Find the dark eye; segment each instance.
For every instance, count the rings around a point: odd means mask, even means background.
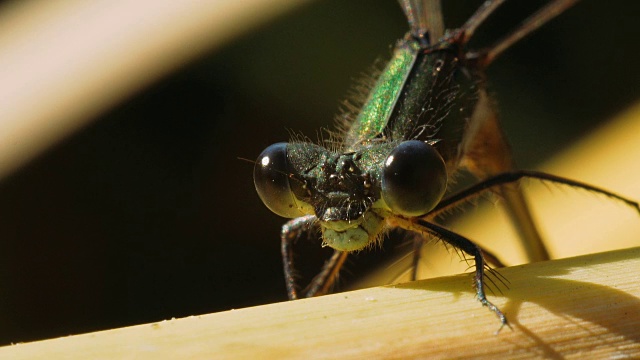
[[[259,196],[265,205],[272,211],[278,215],[288,218],[294,218],[303,215],[296,205],[296,201],[290,186],[289,179],[290,174],[287,157],[287,143],[277,143],[268,147],[261,153],[256,162],[254,169],[254,183]]]
[[[382,176],[382,196],[385,202],[394,213],[406,216],[419,216],[427,213],[436,206],[444,194],[446,188],[447,176],[444,161],[437,151],[430,145],[418,140],[411,140],[400,143],[390,154],[385,161]]]

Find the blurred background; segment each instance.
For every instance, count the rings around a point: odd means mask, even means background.
[[[270,213],[257,196],[253,187],[252,164],[238,158],[255,159],[268,144],[288,140],[288,128],[316,138],[317,128],[330,126],[354,78],[367,71],[376,59],[389,57],[391,46],[408,28],[395,0],[330,0],[305,2],[253,23],[242,17],[227,17],[221,26],[238,29],[235,35],[186,55],[149,78],[143,72],[138,86],[116,98],[110,106],[90,112],[61,140],[51,140],[46,150],[9,169],[0,181],[0,345],[28,341],[257,305],[286,300],[279,250],[279,232],[284,220]],[[584,1],[505,53],[488,71],[517,163],[523,168],[536,168],[579,139],[596,130],[640,100],[640,52],[634,45],[640,37],[637,21],[640,3]],[[511,2],[489,19],[472,44],[488,46],[544,2]],[[482,2],[478,1],[450,0],[443,6],[447,27],[460,26]],[[344,288],[374,265],[385,261],[381,251],[356,256],[341,281]],[[311,240],[299,263],[317,271],[327,252]],[[114,21],[101,25],[122,30],[121,38],[139,35]],[[3,23],[0,41],[21,31]],[[175,27],[191,26],[184,13],[175,20]],[[592,202],[595,212],[603,201],[580,192]],[[0,9],[4,14],[16,11],[6,0]],[[142,60],[151,66],[164,59],[151,56]],[[31,142],[30,132],[23,137],[3,142]],[[261,12],[259,5],[247,5],[246,13]],[[113,60],[127,59],[132,53],[123,50]],[[107,91],[115,85],[106,78],[100,85]],[[54,128],[57,120],[43,116],[46,125]],[[76,17],[61,18],[60,23],[82,21]],[[110,57],[105,57],[100,66],[110,67]],[[634,176],[611,172],[610,178]],[[80,79],[71,77],[66,80],[70,87]],[[401,246],[391,240],[384,249]],[[30,1],[35,9],[46,1]],[[35,101],[28,105],[36,110],[41,105]]]

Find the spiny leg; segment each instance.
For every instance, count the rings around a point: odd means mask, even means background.
[[[470,240],[462,236],[437,225],[421,220],[416,220],[417,224],[429,230],[429,232],[437,236],[444,241],[474,257],[475,263],[475,268],[474,283],[476,290],[476,294],[482,305],[487,307],[497,315],[501,323],[500,331],[503,326],[508,324],[506,316],[492,303],[486,297],[484,279],[484,274],[485,262],[481,248]]]
[[[413,244],[412,265],[411,263],[410,281],[414,281],[417,280],[417,275],[418,271],[419,263],[422,257],[422,247],[427,239],[426,239],[421,236],[414,238]],[[491,252],[482,247],[478,245],[480,248],[484,256],[486,262],[498,268],[505,267],[505,264],[501,262],[501,260]]]
[[[399,217],[394,217],[388,220],[390,224],[394,225],[426,235],[426,233],[433,235],[460,250],[474,257],[475,263],[474,285],[476,290],[476,294],[478,299],[482,305],[488,307],[499,318],[501,325],[498,332],[506,325],[510,327],[506,317],[499,308],[489,301],[486,297],[485,291],[484,272],[486,265],[481,248],[470,240],[460,235],[432,223],[418,219],[407,219]]]
[[[434,217],[478,196],[484,192],[489,190],[493,190],[498,187],[507,184],[514,183],[524,178],[536,179],[583,189],[592,192],[620,201],[633,208],[640,214],[640,207],[638,203],[630,199],[604,189],[581,182],[537,171],[521,170],[516,170],[499,174],[482,181],[459,192],[443,200],[429,213],[429,217]]]
[[[287,289],[288,296],[290,300],[298,299],[296,279],[295,278],[295,269],[293,257],[293,245],[303,233],[307,233],[316,227],[317,220],[315,216],[309,215],[291,220],[284,224],[281,231],[281,251],[285,278],[285,282]]]
[[[543,261],[551,258],[541,238],[533,220],[531,213],[525,201],[523,193],[518,187],[517,182],[524,178],[535,179],[578,188],[611,198],[633,208],[640,214],[640,208],[637,202],[601,188],[581,182],[541,172],[524,170],[516,170],[503,172],[488,178],[443,200],[428,214],[429,218],[433,218],[463,203],[479,196],[486,191],[490,191],[496,194],[503,200],[514,225],[523,240],[523,246],[530,262]]]
[[[325,263],[320,273],[314,277],[308,286],[306,287],[304,297],[312,297],[327,294],[337,278],[338,274],[348,255],[347,252],[335,250],[333,255]]]
[[[282,228],[281,235],[281,250],[286,284],[289,300],[299,299],[298,286],[296,279],[293,249],[294,244],[303,234],[312,232],[317,229],[317,217],[310,215],[288,221]],[[335,281],[338,273],[345,261],[347,256],[347,252],[335,251],[331,258],[326,261],[321,272],[315,276],[303,291],[302,297],[309,297],[322,295],[327,293]]]

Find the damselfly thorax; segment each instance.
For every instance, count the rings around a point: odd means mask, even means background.
[[[522,177],[536,178],[583,188],[623,201],[637,208],[637,204],[612,193],[589,185],[543,173],[515,170],[507,142],[499,125],[493,103],[486,90],[485,70],[499,54],[519,39],[572,5],[576,1],[558,0],[552,2],[525,21],[522,26],[491,47],[480,51],[469,51],[467,44],[477,28],[502,1],[487,1],[460,29],[444,32],[438,1],[400,1],[409,22],[411,31],[396,43],[390,60],[361,102],[351,105],[356,111],[348,115],[327,143],[319,144],[297,141],[272,145],[261,154],[255,166],[254,179],[257,191],[264,203],[276,214],[293,219],[284,225],[281,238],[286,281],[290,298],[298,298],[298,288],[294,280],[293,245],[302,234],[320,229],[323,244],[336,250],[319,275],[304,290],[304,296],[314,296],[328,291],[349,252],[365,249],[381,241],[386,230],[397,226],[426,237],[435,237],[471,256],[475,262],[475,284],[478,299],[499,317],[503,326],[508,322],[499,309],[486,299],[484,291],[485,260],[501,266],[497,258],[468,239],[433,222],[437,215],[485,191],[496,193],[503,198],[531,261],[543,260],[549,257],[533,221],[524,197],[516,183]],[[448,182],[461,169],[467,169],[480,180],[476,185],[445,198]]]

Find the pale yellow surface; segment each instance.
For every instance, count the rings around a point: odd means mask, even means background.
[[[502,288],[504,295],[488,297],[508,315],[514,331],[506,328],[496,335],[499,325],[497,318],[475,300],[469,275],[433,279],[399,285],[368,289],[290,302],[281,303],[43,341],[0,348],[0,359],[207,359],[217,358],[244,359],[329,358],[334,359],[367,358],[494,358],[507,356],[512,359],[543,358],[640,358],[640,290],[637,279],[640,266],[640,248],[624,250],[506,268],[500,272],[510,280],[510,289]]]

